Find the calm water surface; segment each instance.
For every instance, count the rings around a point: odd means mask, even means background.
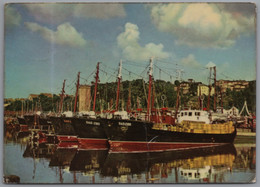
[[[83,150],[76,148],[64,148],[56,144],[31,142],[28,135],[24,133],[12,132],[6,132],[4,146],[4,175],[16,175],[20,177],[20,183],[248,183],[253,181],[256,175],[256,149],[254,144],[238,144],[207,148],[177,151],[169,151],[158,153],[110,153],[109,149],[103,150]]]

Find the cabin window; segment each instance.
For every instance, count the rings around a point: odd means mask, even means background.
[[[184,115],[187,116],[187,112],[186,111]]]
[[[192,112],[189,112],[189,116],[192,116]]]
[[[198,112],[198,116],[200,116],[200,112]]]
[[[192,177],[192,173],[187,174],[190,176],[188,177]]]
[[[183,116],[183,112],[182,111],[181,116]]]

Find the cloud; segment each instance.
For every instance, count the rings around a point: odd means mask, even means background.
[[[89,19],[87,18],[107,19],[117,17],[125,17],[126,15],[124,7],[122,4],[89,4],[91,3],[83,4],[78,4],[60,3],[56,3],[42,4],[39,3],[35,4],[28,4],[24,5],[32,16],[38,21],[40,22],[47,23],[60,23],[64,22],[64,21],[74,17],[80,18],[84,18]]]
[[[171,33],[177,38],[176,43],[190,46],[208,48],[208,47],[217,48],[226,48],[232,46],[241,35],[248,35],[255,32],[255,12],[253,8],[254,6],[243,7],[234,3],[225,3],[221,4],[211,3],[172,3],[168,4],[163,4],[150,6],[151,16],[152,21],[160,31]]]
[[[36,23],[29,22],[25,22],[25,26],[30,30],[33,32],[37,32],[38,33],[46,40],[52,43],[55,43],[61,45],[65,45],[73,47],[81,47],[87,44],[81,33],[78,33],[76,29],[69,23],[64,23],[58,26],[56,31],[54,31],[46,27],[44,27]]]
[[[208,68],[216,66],[216,64],[210,61],[205,67]]]
[[[120,49],[122,49],[123,55],[126,59],[136,61],[141,61],[149,59],[151,57],[167,58],[169,57],[169,53],[163,51],[164,46],[162,45],[164,44],[159,44],[157,45],[153,43],[149,43],[147,44],[143,47],[138,43],[140,34],[139,31],[138,26],[129,22],[125,24],[125,31],[118,35],[117,39],[117,43]]]
[[[195,68],[199,67],[202,65],[197,61],[196,60],[193,54],[189,54],[187,57],[183,58],[180,60],[181,64],[182,65],[186,67]]]
[[[16,26],[19,26],[21,21],[21,16],[19,12],[9,4],[8,3],[5,7],[5,27],[8,28],[12,28]]]

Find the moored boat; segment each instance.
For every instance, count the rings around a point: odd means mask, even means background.
[[[105,119],[103,121],[106,133],[109,141],[111,151],[125,152],[132,151],[136,152],[149,151],[159,151],[181,149],[186,149],[200,147],[207,147],[221,144],[232,143],[236,135],[236,130],[234,127],[232,122],[228,122],[213,124],[212,123],[210,112],[198,110],[180,111],[178,115],[178,92],[177,95],[176,109],[174,117],[169,115],[167,112],[161,112],[157,110],[151,110],[152,108],[150,104],[151,99],[153,62],[151,58],[150,64],[149,77],[149,90],[147,102],[147,111],[146,120],[142,121],[119,118]]]

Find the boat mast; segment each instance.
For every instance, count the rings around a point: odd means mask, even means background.
[[[99,66],[100,62],[98,62],[97,65],[97,69],[95,77],[95,87],[94,98],[93,107],[93,111],[95,111],[96,99],[97,90],[97,86],[99,79]]]
[[[75,97],[74,108],[74,114],[76,112],[77,104],[77,99],[79,86],[80,72],[78,72],[77,79],[77,84]]]
[[[175,115],[175,119],[177,119],[177,117],[179,106],[180,105],[179,102],[179,97],[180,87],[180,83],[177,79],[175,82],[175,84],[177,87],[177,96],[176,100]]]
[[[64,92],[65,84],[66,80],[64,80],[62,89],[60,102],[59,113],[61,113],[62,112],[63,104],[64,95],[65,91]]]
[[[118,111],[119,100],[120,92],[120,85],[121,79],[122,75],[121,77],[122,67],[122,60],[120,60],[118,74],[118,78],[117,76],[118,79],[117,90],[116,105],[116,111]]]
[[[131,110],[131,84],[129,80],[129,88],[128,97],[127,108],[127,112],[130,112]]]
[[[147,113],[148,121],[150,121],[150,109],[151,93],[152,82],[153,68],[153,58],[150,59],[149,74],[149,89],[148,93],[147,108]]]
[[[209,80],[209,88],[208,97],[207,110],[209,113],[210,109],[210,100],[211,86],[211,75],[212,67],[210,67],[210,71]]]
[[[216,103],[217,97],[216,84],[216,66],[213,67],[214,73],[214,92],[215,90],[214,99],[214,111],[216,111]]]

